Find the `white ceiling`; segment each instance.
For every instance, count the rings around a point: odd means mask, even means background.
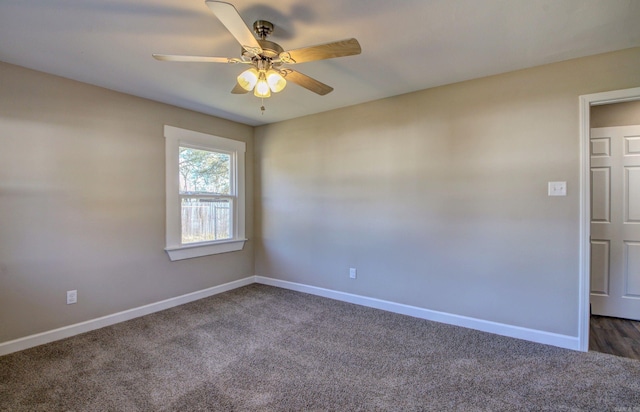
[[[286,50],[355,37],[362,46],[362,55],[298,64],[294,68],[336,88],[327,96],[319,96],[291,83],[280,93],[265,101],[266,113],[260,115],[260,100],[252,95],[231,95],[230,91],[243,67],[222,64],[159,62],[150,57],[152,53],[239,57],[241,47],[201,0],[0,0],[0,61],[6,62],[252,125],[260,125],[441,85],[593,54],[640,46],[640,0],[271,0],[267,1],[231,0],[249,26],[258,19],[271,21],[277,27],[269,40],[277,42]]]

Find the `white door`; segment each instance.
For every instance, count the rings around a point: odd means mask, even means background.
[[[640,125],[600,128],[591,129],[590,143],[591,169],[591,307],[593,314],[598,315],[640,320]]]

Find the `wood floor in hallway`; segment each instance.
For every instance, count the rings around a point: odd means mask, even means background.
[[[640,360],[640,321],[606,317],[592,315],[590,321],[589,350],[599,352]]]

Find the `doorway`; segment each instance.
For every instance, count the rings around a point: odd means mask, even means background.
[[[592,125],[591,112],[593,107],[640,100],[640,88],[630,89],[580,96],[580,160],[581,164],[580,187],[580,278],[579,286],[580,290],[579,312],[579,350],[588,351],[589,347],[589,335],[591,315],[591,307],[590,303],[591,293],[591,269],[592,262],[591,258],[592,246],[591,239],[592,229],[591,225],[592,221],[592,182],[591,159],[592,154],[591,141],[591,129]]]
[[[591,268],[590,273],[590,302],[592,315],[640,321],[640,125],[640,100],[592,107],[591,112],[590,153],[591,222],[590,227]],[[614,115],[617,111],[626,114],[627,119],[616,119]],[[596,119],[600,119],[605,126],[601,127],[593,127]],[[615,125],[627,122],[631,125]]]

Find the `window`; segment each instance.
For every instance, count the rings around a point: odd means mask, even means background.
[[[207,255],[242,250],[245,241],[244,224],[245,207],[244,200],[244,165],[245,143],[229,139],[165,125],[166,151],[166,250],[172,261]]]

